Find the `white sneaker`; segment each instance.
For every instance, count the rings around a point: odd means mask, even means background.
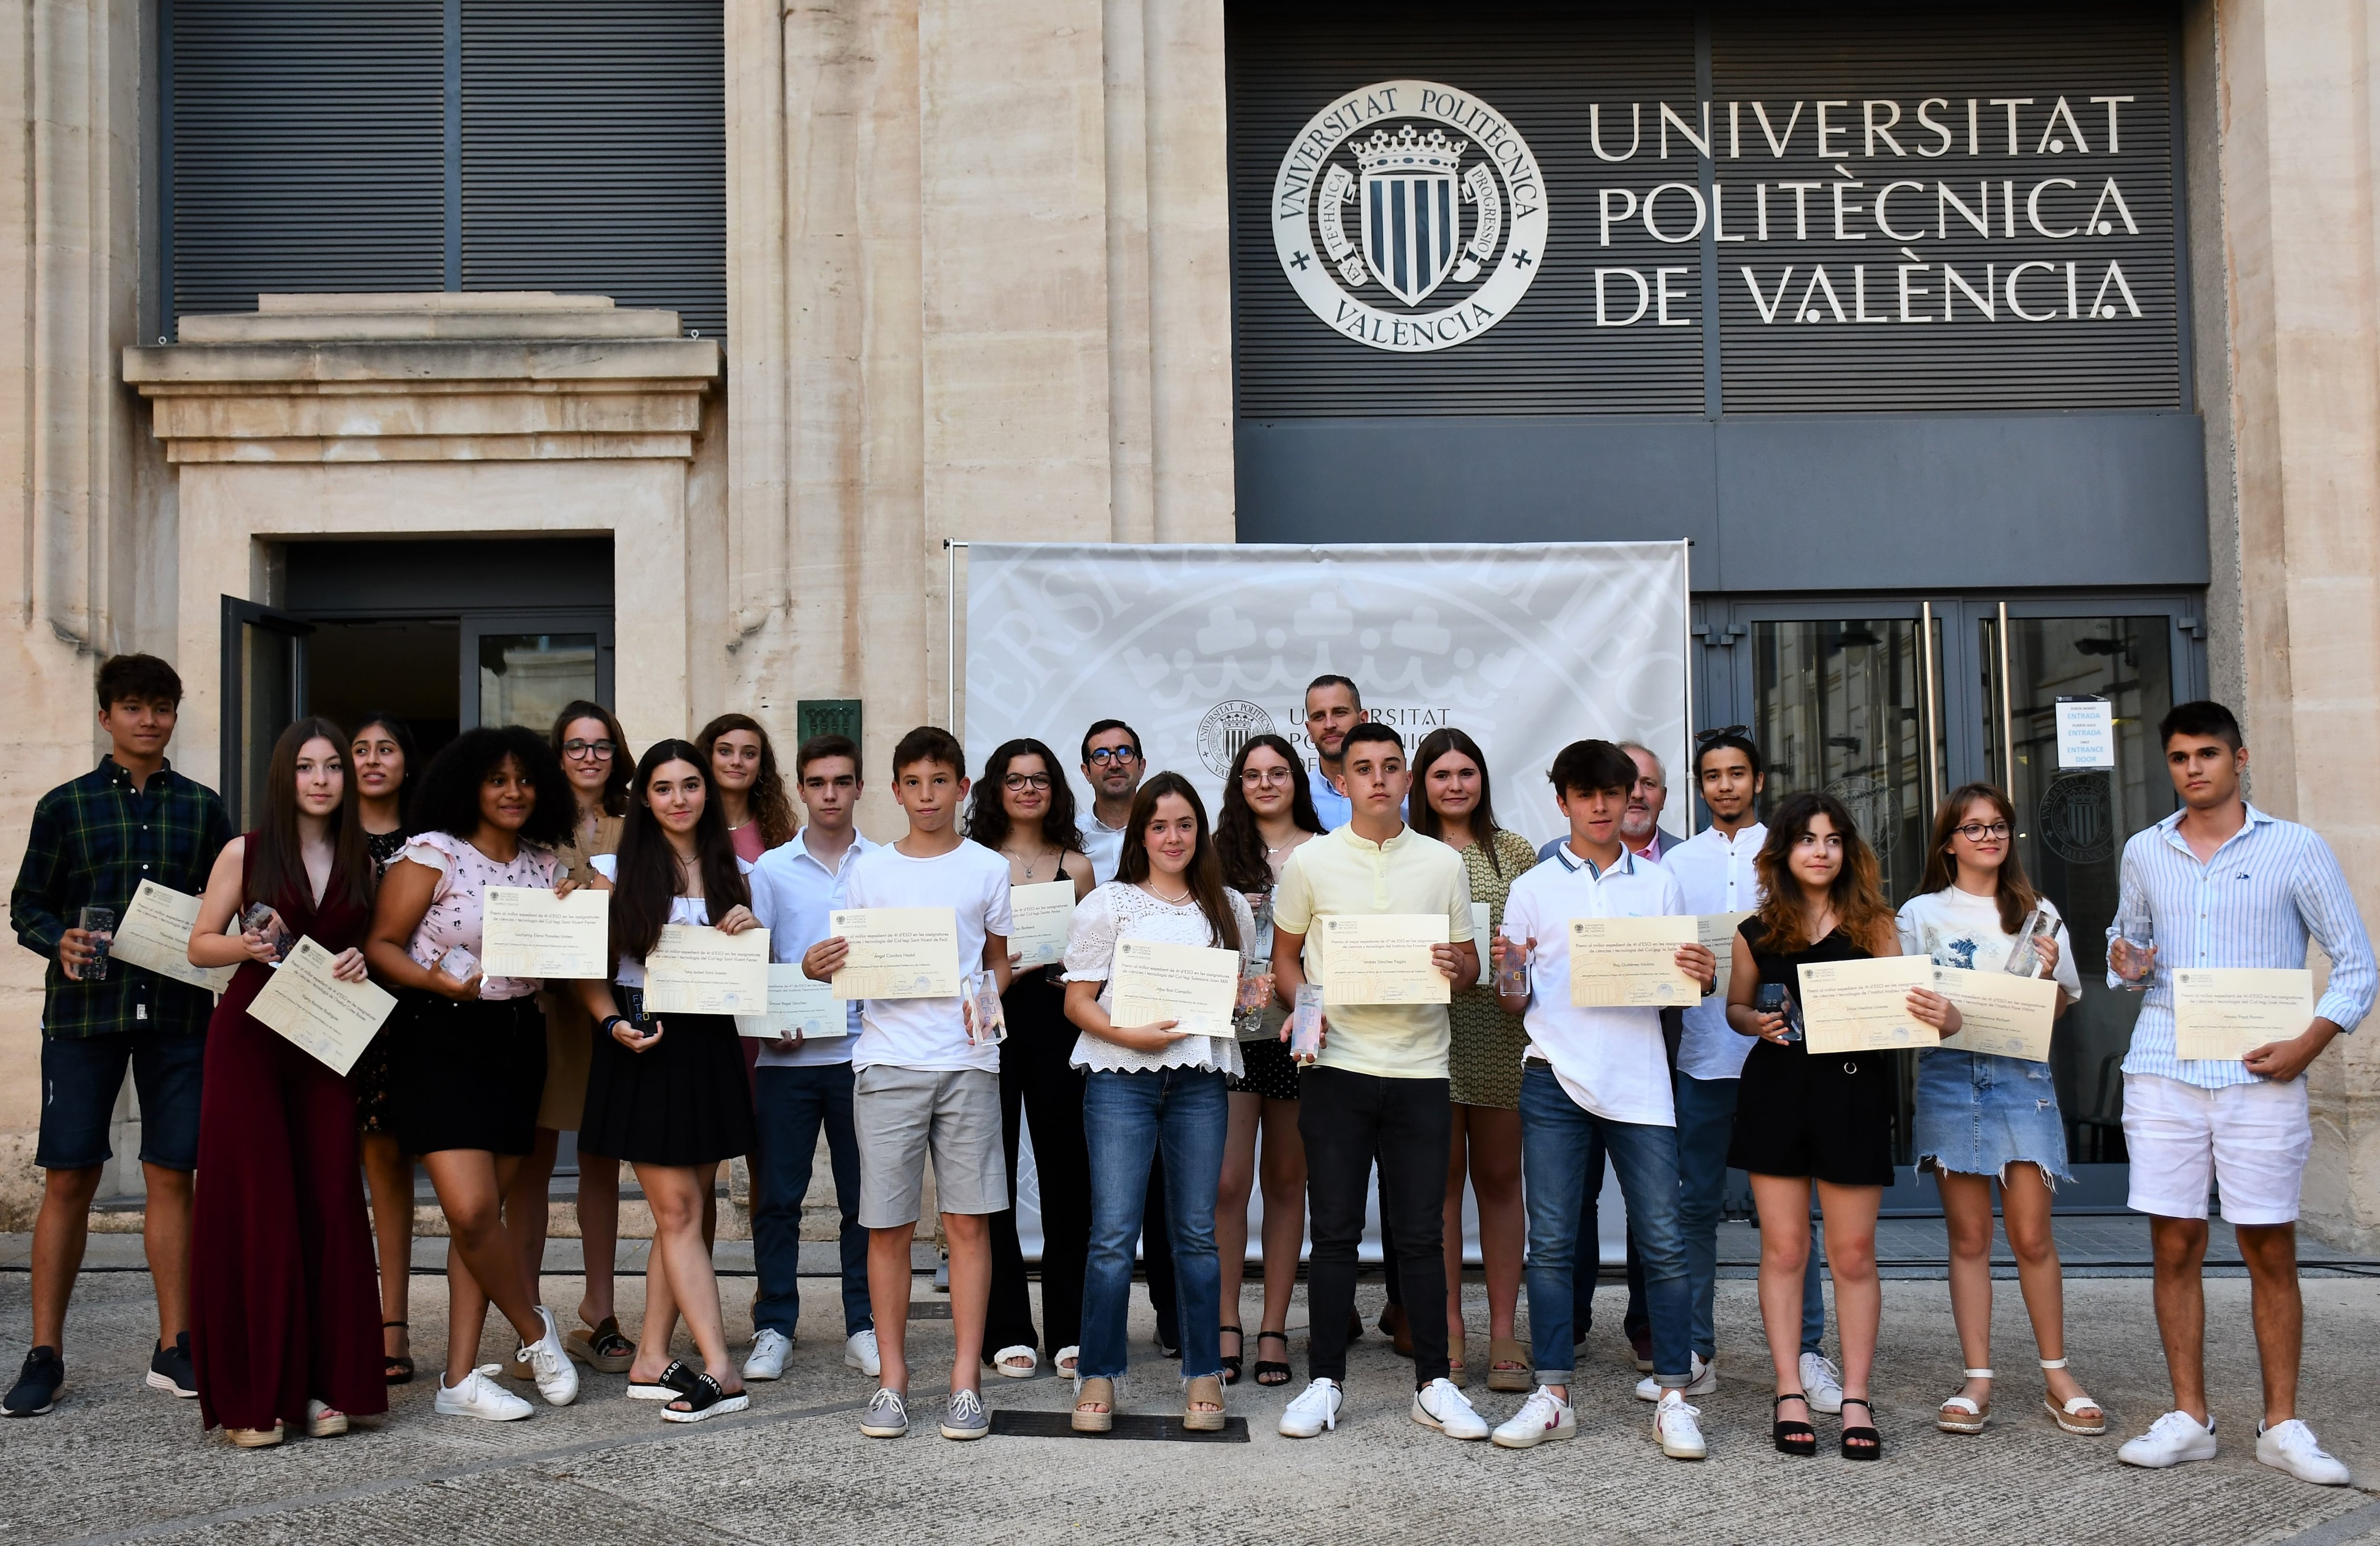
[[[846,1367],[859,1370],[871,1379],[880,1377],[880,1362],[877,1334],[873,1327],[852,1334],[846,1339],[844,1358]]]
[[[1513,1416],[1495,1429],[1490,1436],[1495,1446],[1509,1448],[1529,1448],[1544,1441],[1574,1438],[1576,1431],[1575,1417],[1570,1405],[1540,1383]]]
[[[2150,1468],[2166,1468],[2180,1463],[2213,1459],[2218,1450],[2212,1418],[2204,1426],[2186,1413],[2176,1409],[2160,1416],[2146,1433],[2121,1445],[2117,1457],[2125,1464]]]
[[[1805,1352],[1800,1356],[1799,1369],[1808,1406],[1813,1412],[1823,1414],[1838,1414],[1841,1411],[1843,1395],[1839,1371],[1831,1360],[1819,1354]]]
[[[523,1345],[515,1358],[528,1363],[540,1394],[550,1406],[569,1406],[578,1394],[579,1382],[576,1367],[567,1353],[552,1310],[541,1305],[538,1308],[544,1333],[537,1342]]]
[[[2310,1428],[2302,1420],[2292,1418],[2272,1428],[2260,1427],[2255,1447],[2256,1457],[2261,1463],[2284,1470],[2301,1481],[2325,1486],[2346,1486],[2351,1478],[2348,1467],[2321,1448]]]
[[[1664,1454],[1673,1459],[1701,1460],[1706,1457],[1707,1448],[1698,1424],[1699,1409],[1685,1402],[1682,1394],[1672,1388],[1657,1402],[1654,1422],[1655,1435]]]
[[[1284,1436],[1293,1438],[1310,1438],[1318,1436],[1326,1430],[1335,1430],[1337,1417],[1343,1403],[1343,1393],[1336,1381],[1326,1377],[1315,1377],[1304,1392],[1288,1403],[1279,1422],[1278,1431]]]
[[[1714,1364],[1706,1362],[1699,1355],[1691,1355],[1691,1380],[1682,1389],[1684,1394],[1697,1396],[1710,1394],[1719,1388]],[[1638,1400],[1655,1404],[1661,1399],[1663,1389],[1655,1376],[1648,1376],[1635,1384],[1634,1393]]]
[[[1489,1437],[1489,1429],[1459,1389],[1450,1380],[1440,1376],[1416,1392],[1409,1412],[1415,1421],[1459,1440],[1475,1440]]]
[[[459,1385],[449,1387],[441,1375],[432,1406],[437,1414],[475,1418],[491,1421],[509,1421],[528,1418],[535,1410],[529,1403],[495,1382],[503,1366],[495,1363],[476,1367]]]
[[[782,1333],[772,1328],[765,1328],[757,1332],[752,1342],[750,1353],[741,1369],[742,1378],[747,1381],[773,1381],[781,1378],[786,1359],[792,1348],[792,1341]]]

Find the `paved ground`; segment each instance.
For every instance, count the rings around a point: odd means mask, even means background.
[[[1579,1440],[1518,1454],[1452,1443],[1405,1419],[1409,1369],[1374,1335],[1356,1346],[1342,1430],[1303,1444],[1271,1431],[1284,1397],[1243,1389],[1232,1399],[1250,1429],[1244,1446],[996,1438],[961,1447],[932,1435],[930,1403],[909,1440],[869,1442],[855,1430],[866,1382],[842,1368],[837,1327],[803,1341],[783,1382],[759,1388],[753,1412],[691,1427],[662,1425],[650,1406],[619,1399],[623,1377],[589,1376],[579,1405],[501,1427],[433,1417],[429,1375],[396,1392],[389,1417],[347,1437],[245,1454],[199,1431],[195,1407],[140,1386],[152,1305],[145,1275],[123,1270],[87,1276],[72,1321],[69,1396],[54,1416],[0,1426],[0,1537],[8,1541],[606,1542],[625,1540],[994,1543],[1095,1539],[1289,1542],[1548,1539],[1728,1543],[1978,1540],[2125,1543],[2289,1541],[2294,1546],[2380,1542],[2380,1506],[2357,1489],[2310,1489],[2252,1462],[2256,1371],[2241,1280],[2211,1283],[2212,1362],[2226,1451],[2217,1461],[2167,1473],[2131,1472],[2112,1459],[2117,1440],[2062,1436],[2041,1416],[2014,1284],[1999,1295],[2001,1420],[1985,1438],[1951,1438],[1930,1428],[1930,1403],[1952,1390],[1956,1351],[1940,1281],[1891,1283],[1878,1389],[1888,1456],[1876,1467],[1786,1459],[1768,1449],[1752,1284],[1721,1284],[1722,1390],[1702,1400],[1714,1456],[1700,1467],[1665,1461],[1653,1446],[1616,1331],[1617,1285],[1582,1362]],[[2380,1483],[2380,1283],[2356,1275],[2310,1276],[2306,1412],[2360,1477]],[[2145,1281],[2101,1276],[2070,1284],[2071,1341],[2082,1374],[2131,1433],[2156,1414],[2164,1397]],[[1176,1399],[1172,1369],[1150,1347],[1143,1303],[1126,1407],[1162,1412]],[[25,1276],[0,1270],[0,1355],[11,1370],[23,1353]],[[412,1287],[417,1348],[433,1357],[443,1342],[443,1280],[421,1274]],[[990,1382],[994,1407],[1064,1409],[1066,1388],[1048,1380]],[[948,1367],[948,1321],[921,1319],[912,1332],[925,1393]],[[731,1325],[744,1322],[751,1281],[729,1278]],[[578,1283],[557,1275],[544,1283],[549,1304],[573,1305]],[[1473,1390],[1492,1419],[1518,1400]],[[1485,1306],[1474,1287],[1471,1321],[1484,1339]]]

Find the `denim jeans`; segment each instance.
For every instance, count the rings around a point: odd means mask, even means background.
[[[1732,1079],[1704,1080],[1681,1073],[1675,1082],[1680,1183],[1680,1220],[1685,1246],[1691,1295],[1693,1350],[1706,1360],[1715,1356],[1714,1302],[1717,1270],[1716,1231],[1720,1219],[1729,1146],[1740,1080]],[[1819,1353],[1825,1326],[1825,1301],[1821,1277],[1820,1233],[1815,1220],[1803,1282],[1802,1352]]]
[[[1667,1386],[1690,1383],[1687,1276],[1679,1221],[1678,1151],[1675,1128],[1610,1121],[1578,1107],[1547,1067],[1532,1062],[1524,1070],[1521,1101],[1524,1200],[1528,1223],[1526,1277],[1536,1377],[1540,1383],[1568,1384],[1576,1364],[1571,1332],[1582,1197],[1590,1181],[1599,1186],[1607,1151],[1618,1175],[1645,1270],[1657,1381]]]
[[[868,1231],[859,1225],[859,1155],[853,1120],[853,1068],[848,1063],[798,1066],[761,1066],[755,1070],[758,1203],[752,1222],[759,1284],[753,1311],[754,1330],[775,1330],[792,1339],[799,1310],[797,1287],[801,1215],[821,1126],[825,1129],[840,1215],[840,1266],[845,1336],[873,1328],[867,1269]]]
[[[1079,1373],[1084,1378],[1119,1378],[1126,1372],[1128,1319],[1135,1242],[1141,1235],[1149,1170],[1160,1149],[1164,1157],[1166,1215],[1179,1294],[1178,1329],[1184,1378],[1220,1374],[1220,1266],[1213,1221],[1228,1127],[1226,1076],[1220,1071],[1174,1068],[1142,1072],[1091,1071],[1083,1099],[1084,1126],[1089,1160],[1092,1219],[1083,1296]]]

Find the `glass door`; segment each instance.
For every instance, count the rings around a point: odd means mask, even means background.
[[[540,613],[516,615],[467,613],[461,620],[460,695],[463,726],[520,724],[546,734],[565,704],[579,699],[609,704],[613,700],[613,625],[609,613]]]
[[[308,639],[314,626],[252,602],[225,595],[222,599],[219,752],[222,798],[241,831],[254,829],[272,749],[281,731],[308,711]]]

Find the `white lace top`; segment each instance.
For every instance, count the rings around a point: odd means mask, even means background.
[[[1101,982],[1099,1002],[1103,1008],[1112,1008],[1111,962],[1117,942],[1127,939],[1217,948],[1220,943],[1196,901],[1170,905],[1133,884],[1111,881],[1098,887],[1075,907],[1064,962],[1065,980]],[[1125,1072],[1176,1068],[1211,1069],[1240,1077],[1245,1071],[1237,1041],[1228,1031],[1222,1036],[1184,1036],[1159,1053],[1143,1053],[1085,1032],[1079,1036],[1070,1061],[1087,1070]],[[1241,893],[1225,889],[1240,937],[1243,970],[1256,935],[1252,911]]]
[[[421,966],[433,968],[450,947],[460,945],[476,956],[482,955],[482,918],[485,891],[491,887],[553,888],[556,859],[551,851],[522,843],[514,860],[503,865],[482,853],[464,837],[431,830],[411,836],[399,858],[438,871],[431,903],[409,944],[408,954]],[[540,980],[484,976],[479,994],[483,1001],[504,1001],[530,996],[541,987]]]

